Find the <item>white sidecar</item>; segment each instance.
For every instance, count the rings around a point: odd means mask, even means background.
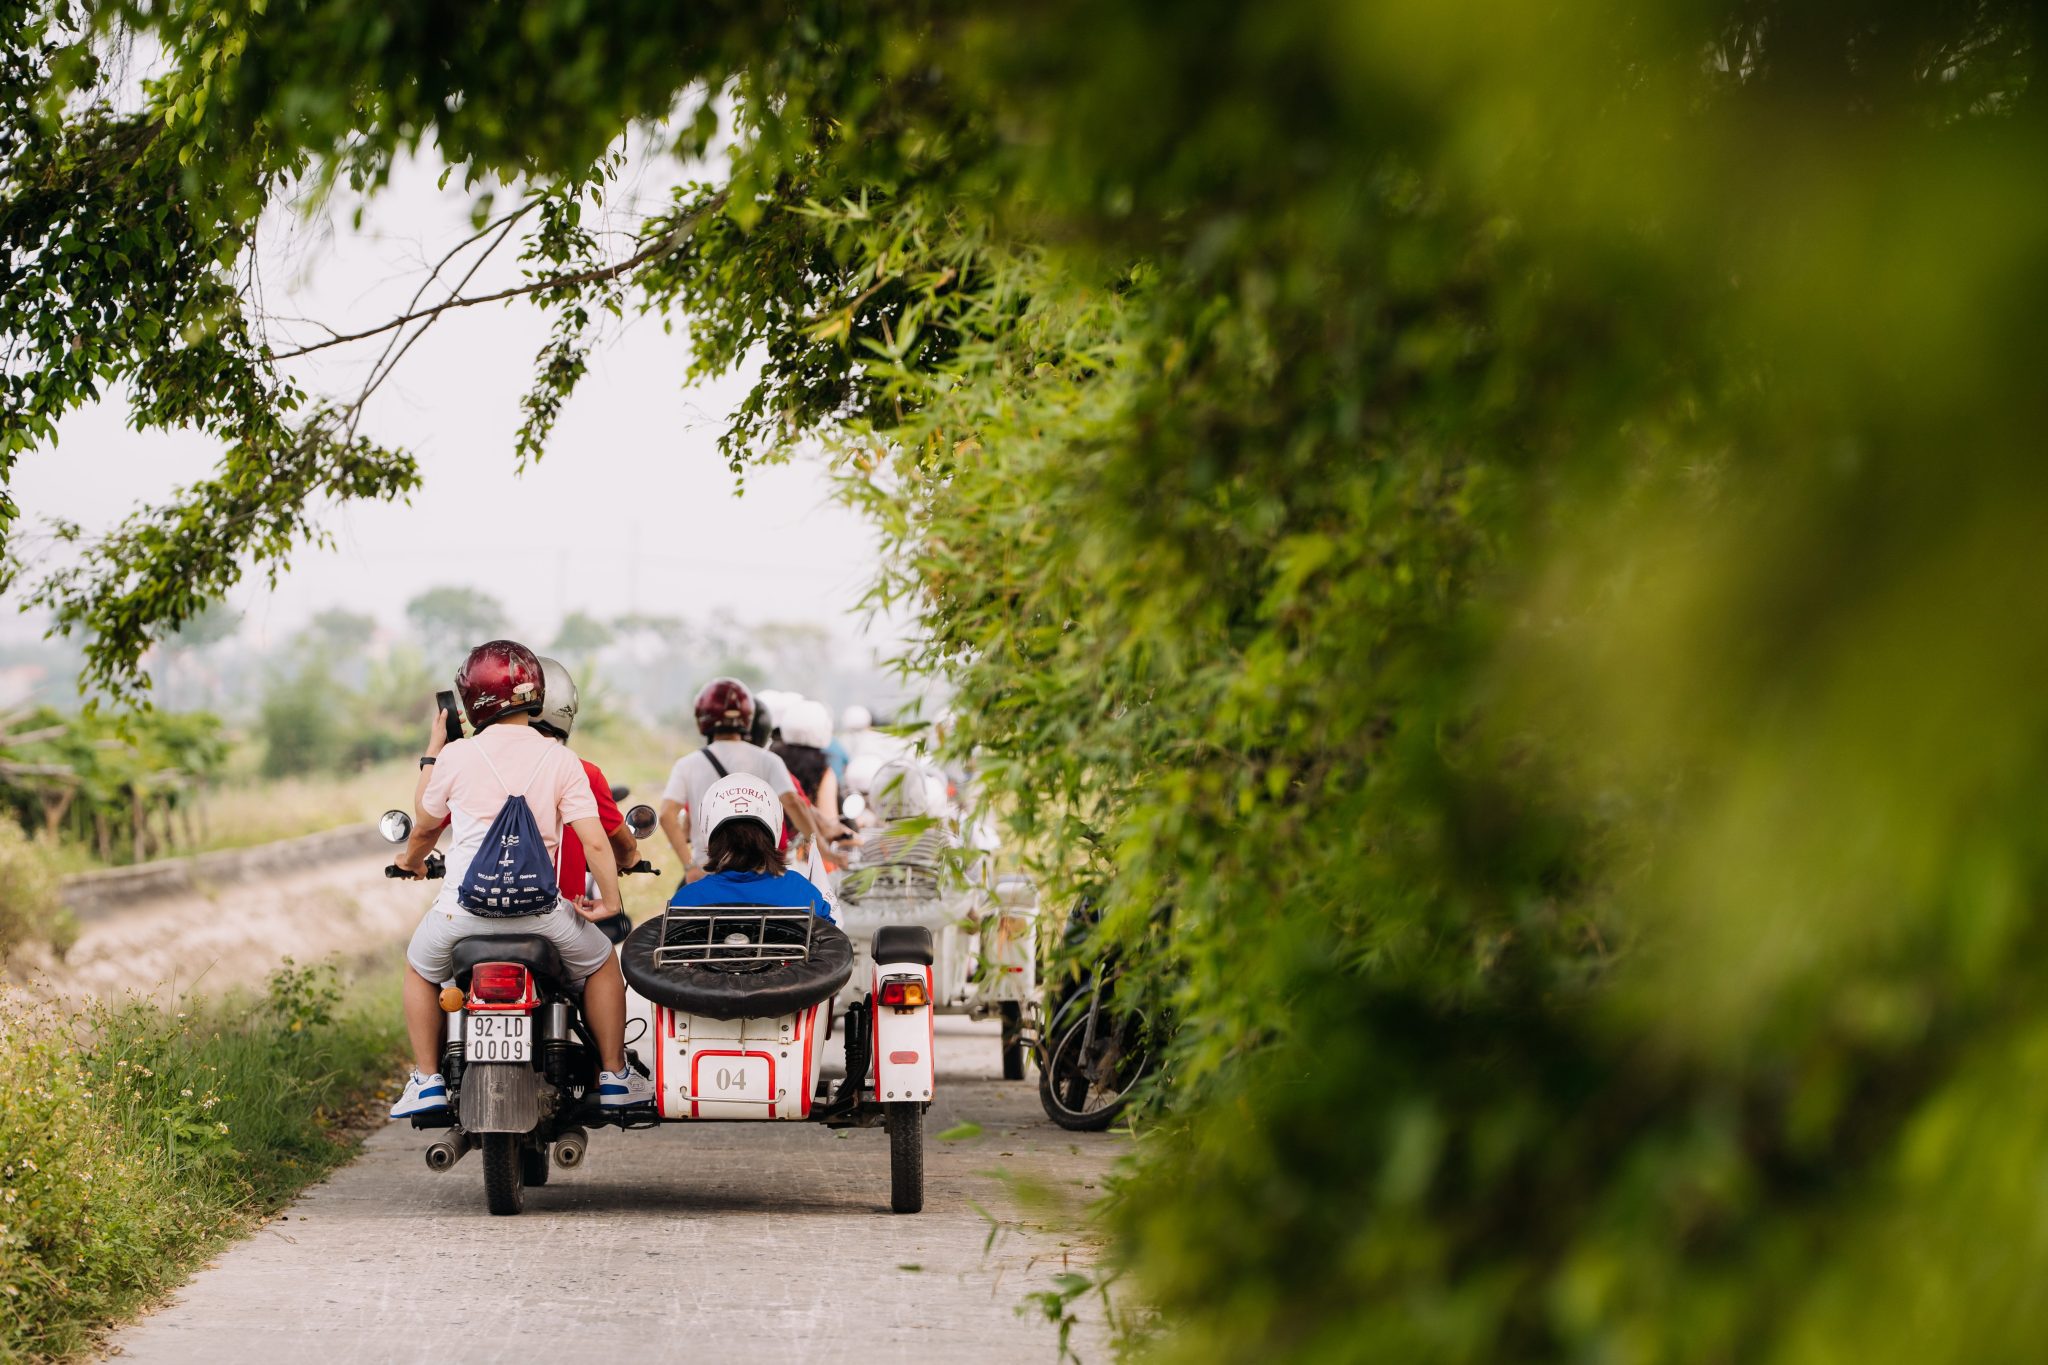
[[[883,935],[857,966],[849,939],[833,923],[804,911],[755,906],[675,907],[635,929],[621,951],[628,984],[628,1042],[652,1075],[659,1121],[819,1121],[835,1127],[884,1125],[890,1135],[893,1210],[916,1213],[923,1204],[923,1116],[935,1091],[933,940],[913,928]]]

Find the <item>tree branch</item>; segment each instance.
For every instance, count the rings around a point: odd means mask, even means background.
[[[616,278],[679,249],[706,215],[723,206],[723,193],[629,258],[610,265],[533,280],[484,295],[453,297],[431,307],[414,311],[362,331],[347,334],[275,355],[274,360],[289,360],[339,345],[380,335],[423,318],[433,318],[453,309],[468,307]]]

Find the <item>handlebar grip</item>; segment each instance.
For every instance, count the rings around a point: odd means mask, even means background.
[[[638,874],[659,875],[660,869],[651,865],[645,858],[635,864],[621,869],[621,875],[633,875]]]
[[[445,858],[439,853],[429,854],[421,879],[433,880],[445,878]],[[384,868],[384,875],[390,879],[414,879],[411,874],[401,869],[395,863]]]

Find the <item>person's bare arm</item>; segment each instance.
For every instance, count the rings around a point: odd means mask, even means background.
[[[423,756],[437,758],[447,743],[443,710],[437,707],[430,722],[430,730],[425,747],[422,751]],[[415,827],[429,823],[422,804],[424,794],[433,775],[433,764],[421,764],[419,768],[414,795]]]
[[[794,793],[781,793],[780,798],[787,820],[798,835],[813,837],[829,843],[837,831],[827,827],[822,813]]]
[[[686,808],[679,802],[664,797],[659,809],[659,823],[662,830],[680,862],[681,869],[687,871],[691,864],[689,838],[682,819]]]
[[[641,860],[638,843],[629,825],[622,823],[607,835],[618,867],[622,870],[633,866]]]
[[[412,875],[416,879],[424,875],[426,857],[432,851],[446,826],[447,821],[435,821],[416,811],[417,817],[405,850],[395,861],[396,866]]]
[[[604,919],[623,912],[623,903],[619,887],[617,865],[600,821],[594,816],[577,818],[569,823],[569,832],[580,840],[584,850],[588,869],[598,884],[599,896],[596,905],[586,906],[578,902],[572,902],[578,914],[588,920]]]

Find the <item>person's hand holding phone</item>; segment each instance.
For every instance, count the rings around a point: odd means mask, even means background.
[[[437,757],[447,743],[446,713],[437,702],[430,723],[429,735],[423,753],[427,757]]]

